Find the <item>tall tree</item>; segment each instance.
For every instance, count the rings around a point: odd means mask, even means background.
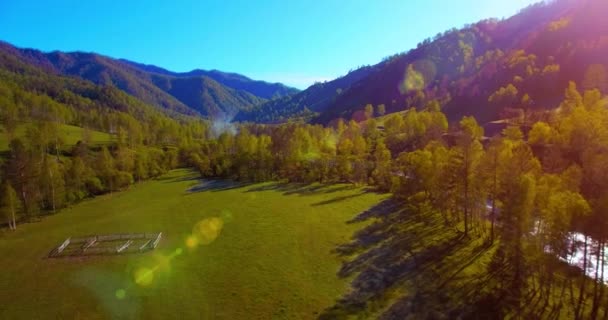
[[[48,209],[49,208],[54,214],[57,208],[61,208],[63,205],[65,197],[65,181],[62,167],[56,158],[51,158],[47,153],[43,157],[42,170],[40,180],[40,185],[43,195],[42,199]]]
[[[390,151],[386,147],[383,141],[377,142],[376,149],[373,154],[374,164],[374,168],[372,173],[372,177],[375,184],[382,190],[386,191],[390,190],[391,164],[391,156]]]
[[[7,133],[8,140],[11,141],[15,137],[14,134],[15,130],[16,130],[19,118],[19,109],[16,104],[12,101],[3,97],[0,97],[0,105],[2,105],[2,108],[0,108],[0,117],[1,123]]]
[[[479,210],[480,205],[485,208],[485,201],[481,192],[480,177],[478,174],[478,168],[483,152],[483,148],[480,141],[483,135],[483,130],[472,117],[464,117],[460,123],[460,134],[457,139],[455,150],[457,150],[453,161],[456,161],[457,175],[462,194],[461,207],[463,212],[464,228],[464,235],[468,235],[471,224],[474,210]]]
[[[114,179],[116,172],[114,160],[108,149],[104,145],[96,158],[96,167],[98,175],[103,183],[106,189],[111,192],[114,191]]]
[[[38,212],[39,206],[39,187],[37,182],[40,175],[39,160],[36,156],[37,153],[28,150],[20,139],[16,138],[11,141],[9,148],[9,158],[6,165],[6,176],[14,187],[21,200],[26,217],[30,218]]]
[[[17,212],[19,205],[19,203],[16,192],[8,181],[5,181],[1,186],[1,192],[0,209],[4,214],[8,221],[10,231],[11,230],[16,230],[17,226]]]

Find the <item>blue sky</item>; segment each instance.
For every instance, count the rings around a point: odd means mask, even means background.
[[[417,1],[395,0],[262,0],[256,1],[204,0],[133,0],[113,1],[75,0],[31,1],[0,0],[0,39],[21,47],[28,47],[48,51],[87,51],[159,66],[175,71],[188,71],[196,68],[238,72],[255,79],[285,83],[302,89],[317,81],[330,80],[362,65],[376,64],[384,57],[410,49],[423,39],[448,29],[491,17],[509,17],[536,0],[435,0]]]

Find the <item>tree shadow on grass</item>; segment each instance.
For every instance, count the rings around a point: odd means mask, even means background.
[[[312,204],[312,206],[318,206],[330,204],[347,200],[358,197],[368,192],[364,191],[362,192],[350,195],[342,196],[322,201],[315,203]]]
[[[489,288],[493,281],[492,276],[486,272],[486,260],[492,256],[491,250],[481,241],[464,236],[453,228],[445,226],[443,218],[439,214],[412,206],[407,206],[393,199],[388,199],[360,214],[347,223],[368,222],[367,226],[355,233],[351,241],[335,248],[334,253],[346,260],[338,272],[339,277],[352,279],[350,291],[320,315],[318,319],[341,319],[353,316],[385,319],[466,318],[494,318],[499,316],[497,304],[500,298],[491,294]]]
[[[199,183],[195,185],[188,189],[188,193],[195,193],[200,192],[211,191],[215,192],[228,190],[242,188],[252,184],[247,182],[240,182],[235,180],[225,179],[210,180],[206,179],[202,179]]]
[[[160,181],[164,183],[174,183],[188,181],[195,181],[200,179],[200,175],[194,172],[191,172],[186,175],[182,176],[176,176],[178,177],[172,176],[163,176],[155,178],[153,179],[156,181]]]
[[[283,195],[311,195],[326,194],[357,189],[358,187],[354,185],[337,185],[333,184],[305,183],[283,182],[271,182],[273,183],[268,183],[248,189],[246,192],[251,192],[272,191],[283,192]]]
[[[328,194],[338,192],[353,190],[357,190],[361,188],[354,185],[339,185],[311,183],[275,182],[271,182],[259,184],[255,182],[246,182],[229,179],[201,179],[195,175],[191,176],[174,178],[161,178],[167,183],[183,181],[190,181],[199,180],[197,184],[188,189],[187,193],[193,193],[209,191],[222,191],[242,188],[256,184],[258,184],[242,192],[248,193],[253,192],[274,191],[281,192],[285,195],[311,195]],[[374,192],[373,188],[365,188],[356,194],[339,197],[313,204],[314,206],[322,205],[349,199],[370,192]]]

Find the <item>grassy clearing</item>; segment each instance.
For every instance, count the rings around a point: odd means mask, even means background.
[[[270,183],[242,186],[220,183],[203,184],[193,192],[186,191],[198,183],[188,171],[178,170],[158,180],[139,185],[126,192],[94,198],[38,222],[19,226],[18,232],[0,234],[0,319],[27,319],[50,318],[83,319],[131,318],[152,319],[305,319],[316,318],[335,303],[337,298],[349,290],[350,279],[335,276],[344,261],[334,250],[341,244],[348,243],[356,230],[366,226],[367,222],[345,223],[383,200],[388,197],[345,185],[325,186],[304,186]],[[45,259],[46,253],[67,237],[99,233],[149,232],[162,231],[165,236],[156,251],[139,255],[102,256],[81,258]],[[209,242],[191,248],[193,228],[198,224],[195,233],[203,233],[198,242]],[[221,222],[221,231],[213,235],[219,228],[209,228],[208,221]]]
[[[84,130],[83,128],[69,125],[62,125],[61,130],[65,141],[64,142],[66,147],[70,147],[74,145],[79,141],[82,140]],[[114,140],[111,135],[107,133],[96,131],[91,130],[91,142],[94,144],[105,144],[109,143]],[[8,138],[4,130],[0,125],[0,152],[7,151],[9,144]],[[26,133],[26,126],[18,126],[14,134],[18,137],[24,137]]]

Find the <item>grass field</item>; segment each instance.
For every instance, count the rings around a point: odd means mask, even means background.
[[[15,233],[0,233],[0,319],[246,319],[309,319],[318,317],[349,289],[351,277],[336,277],[345,259],[334,251],[340,244],[349,243],[354,232],[367,226],[368,222],[346,223],[358,215],[389,197],[346,185],[322,186],[305,186],[270,183],[240,186],[217,182],[200,185],[187,170],[176,170],[161,179],[134,186],[131,190],[89,200],[35,223],[21,225]],[[48,252],[68,237],[92,234],[162,231],[165,236],[155,251],[137,255],[130,255],[60,258],[45,258]]]
[[[62,134],[65,140],[64,142],[66,147],[70,147],[76,144],[80,140],[82,140],[84,128],[68,125],[62,125],[61,128]],[[111,142],[112,138],[110,134],[91,130],[91,142],[94,144],[103,144]],[[4,130],[0,125],[0,152],[8,150],[9,140]],[[26,132],[26,126],[18,126],[15,133],[16,137],[21,137],[25,136]]]

